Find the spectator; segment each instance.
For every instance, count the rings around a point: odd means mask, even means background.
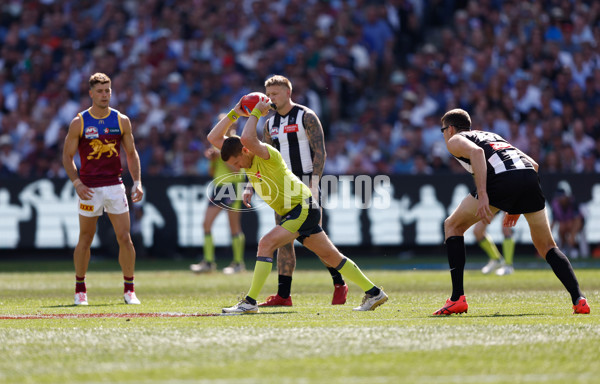
[[[347,173],[350,166],[351,161],[345,152],[344,146],[342,141],[330,141],[326,143],[327,160],[325,164],[324,170],[324,174],[337,175],[342,175]]]
[[[218,17],[228,11],[229,3],[209,0],[200,3],[179,0],[176,11],[163,0],[143,4],[101,0],[95,3],[54,0],[52,8],[33,1],[26,7],[0,8],[0,99],[0,136],[9,135],[11,148],[19,157],[19,165],[4,166],[1,175],[57,174],[51,171],[65,123],[87,100],[86,78],[96,70],[111,73],[116,89],[113,102],[133,120],[140,146],[147,145],[149,159],[156,146],[161,146],[165,163],[154,166],[152,172],[166,175],[207,173],[198,155],[204,148],[186,148],[180,157],[173,154],[174,137],[187,133],[187,140],[198,140],[195,125],[210,126],[210,116],[248,92],[260,88],[265,78],[276,72],[293,78],[300,94],[314,110],[320,109],[327,141],[340,140],[336,133],[349,127],[356,127],[346,154],[352,158],[367,147],[353,136],[368,136],[371,126],[392,125],[391,141],[381,141],[369,151],[370,159],[356,158],[356,163],[374,164],[376,170],[384,169],[382,162],[393,166],[400,143],[411,140],[412,128],[423,127],[424,152],[435,142],[433,129],[429,132],[428,117],[439,118],[442,111],[455,107],[471,110],[474,120],[484,128],[498,133],[526,151],[539,149],[531,137],[533,122],[524,123],[536,109],[535,136],[541,139],[540,158],[545,158],[550,151],[562,151],[563,143],[573,144],[576,117],[584,120],[584,137],[576,139],[574,160],[568,159],[565,170],[585,168],[590,136],[595,142],[600,136],[600,125],[594,112],[600,104],[600,56],[596,50],[598,4],[582,2],[559,4],[555,2],[447,2],[435,7],[425,7],[417,1],[357,2],[308,2],[301,7],[287,0],[273,0],[260,18],[236,18],[232,25],[219,25]],[[30,158],[38,135],[44,134],[45,155],[37,162]],[[431,157],[438,163],[433,170],[448,168],[448,159]],[[244,2],[247,12],[256,12],[261,2]],[[159,138],[142,142],[156,130]],[[557,118],[564,121],[558,132]]]
[[[592,174],[599,173],[600,171],[600,167],[598,167],[598,160],[599,160],[596,156],[594,152],[591,151],[583,155],[581,170],[580,168],[577,172]]]
[[[412,152],[407,144],[404,144],[397,148],[392,158],[392,169],[393,173],[400,174],[409,174],[413,169],[415,160]]]
[[[584,155],[592,151],[595,147],[594,139],[587,135],[584,129],[584,125],[583,120],[578,118],[573,121],[570,134],[568,138],[565,141],[571,144],[577,158],[582,159]]]
[[[20,164],[21,158],[18,152],[14,150],[11,146],[11,139],[9,135],[5,134],[5,135],[0,136],[0,177],[7,177],[12,175],[16,175]]]
[[[429,175],[433,173],[433,169],[428,164],[426,155],[422,151],[417,151],[414,156],[413,166],[410,172],[411,174],[420,175]]]

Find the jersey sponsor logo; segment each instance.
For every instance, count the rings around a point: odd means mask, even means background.
[[[93,212],[94,210],[94,206],[92,205],[88,205],[81,203],[80,204],[79,208],[83,211],[89,212]]]
[[[496,142],[492,142],[494,143],[490,143],[490,146],[496,151],[509,148],[512,148],[512,145],[508,143]]]
[[[84,137],[87,139],[97,139],[99,136],[98,130],[97,128],[93,126],[88,126],[90,127],[86,127],[84,131]]]
[[[104,134],[119,134],[121,133],[119,128],[117,127],[113,127],[109,128],[105,128],[104,130]]]
[[[298,124],[291,124],[293,125],[288,125],[284,126],[284,133],[298,132],[299,131]]]
[[[113,155],[117,156],[119,155],[116,149],[116,140],[109,142],[104,143],[99,139],[94,139],[88,144],[92,147],[92,151],[87,157],[88,160],[94,159],[98,159],[105,153],[107,153],[107,158],[113,157]]]

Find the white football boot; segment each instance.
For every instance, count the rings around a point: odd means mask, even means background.
[[[388,299],[388,297],[385,293],[381,287],[379,295],[373,296],[367,293],[363,298],[363,300],[360,306],[353,308],[354,311],[370,311],[385,303]]]
[[[126,291],[128,292],[124,293],[124,298],[125,304],[130,304],[137,305],[141,304],[140,300],[136,297],[136,295],[134,291]]]
[[[74,305],[79,306],[79,305],[83,305],[87,306],[88,304],[87,297],[87,293],[85,292],[77,292],[79,293],[75,293],[74,300]]]
[[[258,305],[249,303],[246,299],[241,299],[240,302],[233,306],[228,308],[224,308],[222,309],[222,313],[233,313],[238,314],[253,313],[257,313],[259,312]]]

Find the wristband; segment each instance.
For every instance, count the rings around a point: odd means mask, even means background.
[[[239,117],[239,115],[232,109],[227,115],[228,118],[232,121],[236,121]]]
[[[141,181],[134,181],[133,186],[134,191],[136,189],[138,188],[136,187],[140,187],[141,190]]]
[[[72,182],[75,189],[80,185],[82,185],[83,184],[81,180],[78,178],[72,181]]]
[[[258,108],[254,108],[251,113],[251,115],[255,116],[258,120],[259,119],[262,117],[262,111],[259,109]]]

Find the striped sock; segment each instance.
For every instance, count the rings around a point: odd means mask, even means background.
[[[128,292],[129,291],[134,292],[134,278],[133,276],[129,277],[124,276],[124,293]]]
[[[84,293],[88,291],[86,289],[85,276],[81,277],[80,277],[76,275],[76,282],[75,293],[84,292]]]

